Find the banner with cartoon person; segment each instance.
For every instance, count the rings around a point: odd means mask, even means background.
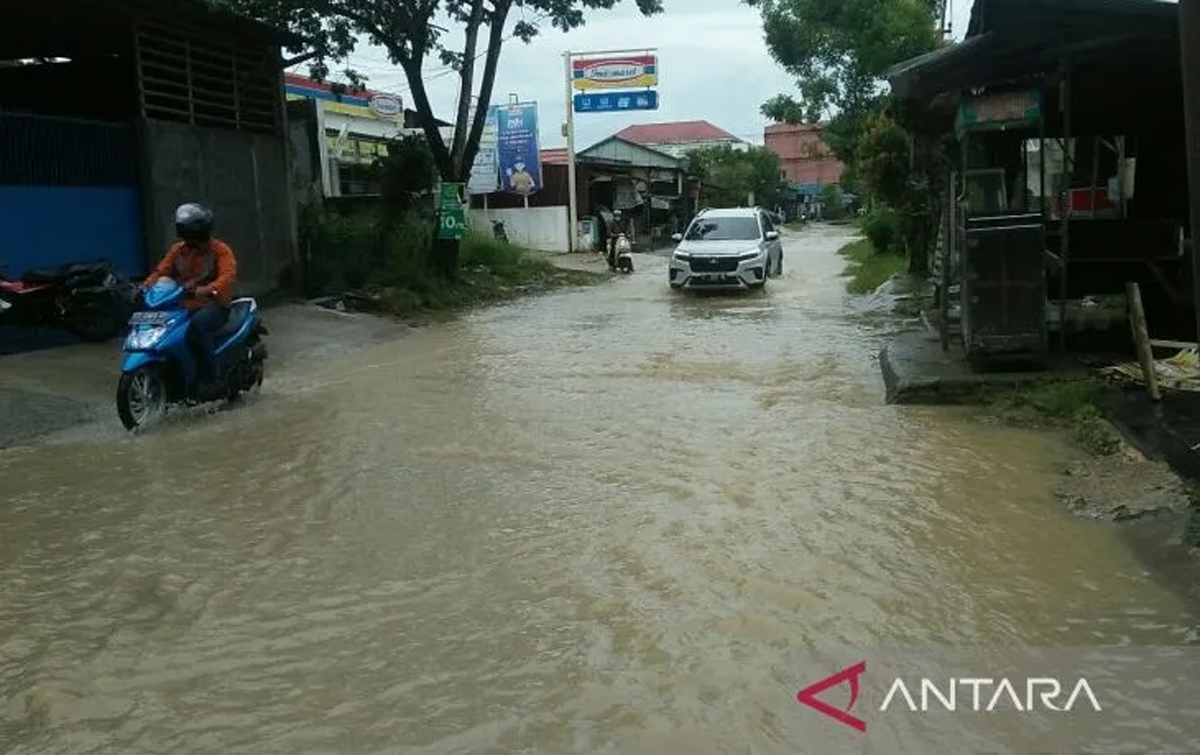
[[[519,103],[497,107],[497,160],[502,180],[502,190],[527,197],[542,188],[538,130],[537,103]]]

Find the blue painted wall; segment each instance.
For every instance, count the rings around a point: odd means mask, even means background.
[[[142,234],[141,209],[138,191],[134,187],[76,186],[24,186],[0,185],[0,259],[7,267],[7,275],[18,275],[26,270],[107,257],[123,274],[140,278],[148,269]]]

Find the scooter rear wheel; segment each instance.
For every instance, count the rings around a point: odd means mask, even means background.
[[[133,371],[122,374],[118,385],[116,399],[118,415],[126,430],[133,432],[144,428],[164,414],[166,406],[166,386],[161,372],[153,367],[143,367]]]

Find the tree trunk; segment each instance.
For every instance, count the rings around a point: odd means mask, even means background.
[[[457,280],[459,271],[459,253],[461,241],[453,239],[440,239],[435,235],[432,246],[431,260],[434,271],[447,280]]]

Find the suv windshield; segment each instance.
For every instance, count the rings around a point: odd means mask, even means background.
[[[702,240],[719,241],[735,240],[740,241],[757,241],[760,237],[760,231],[757,219],[753,217],[733,217],[698,218],[687,231],[686,240],[698,241]]]

